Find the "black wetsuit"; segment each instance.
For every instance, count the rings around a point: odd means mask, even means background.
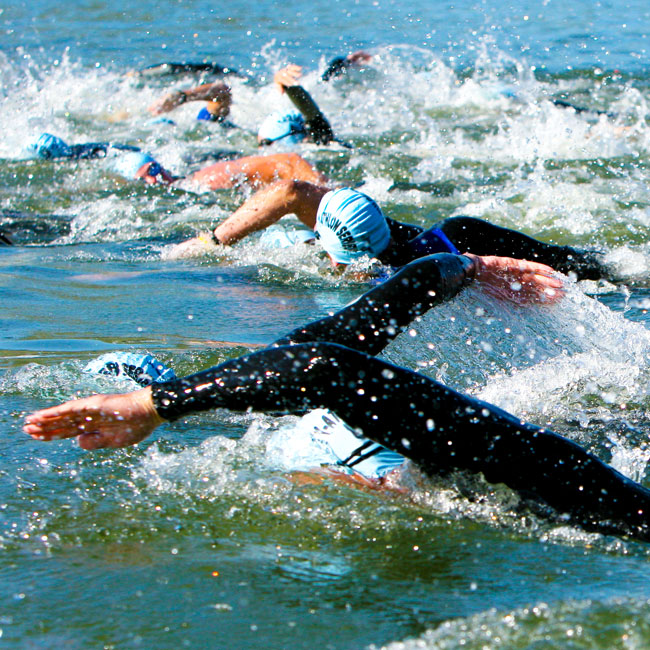
[[[297,329],[268,348],[180,380],[158,384],[152,387],[153,402],[160,416],[171,421],[193,412],[220,407],[232,410],[295,413],[319,407],[331,409],[352,426],[361,429],[365,436],[409,458],[428,473],[443,473],[457,469],[482,472],[488,481],[504,483],[524,496],[549,505],[588,529],[606,533],[627,534],[650,541],[650,491],[627,478],[573,442],[553,432],[528,424],[492,405],[461,394],[429,378],[370,356],[378,353],[418,315],[457,294],[473,277],[474,265],[467,257],[438,253],[413,262],[338,313]]]
[[[209,73],[218,76],[237,75],[239,74],[235,69],[210,62],[165,62],[148,66],[136,73],[142,76],[151,76],[174,75],[189,73]]]
[[[385,251],[377,257],[384,263],[396,267],[404,265],[419,257],[440,252],[463,253],[467,252],[479,255],[492,255],[522,259],[543,263],[563,273],[574,273],[579,280],[607,278],[610,274],[605,266],[600,260],[600,254],[594,251],[586,251],[567,246],[561,246],[542,242],[520,232],[495,225],[481,219],[465,216],[449,217],[428,229],[387,219],[391,234],[391,243]]]

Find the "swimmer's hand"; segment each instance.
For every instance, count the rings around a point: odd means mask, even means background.
[[[219,248],[212,237],[210,233],[202,233],[201,235],[172,246],[165,250],[161,255],[162,259],[170,260],[199,257],[212,253],[217,252]]]
[[[88,450],[111,447],[126,447],[142,441],[154,431],[164,421],[157,413],[153,404],[150,388],[145,388],[134,392],[122,394],[96,395],[88,398],[70,401],[54,407],[35,412],[27,417],[23,428],[24,432],[38,440],[48,441],[66,438],[76,437],[81,448]]]
[[[346,60],[349,64],[363,66],[361,65],[368,63],[372,59],[372,55],[362,50],[353,52],[347,55]]]
[[[286,87],[298,85],[302,74],[302,67],[295,64],[290,64],[276,72],[274,76],[274,81],[281,93],[284,93]]]
[[[558,275],[552,268],[540,263],[495,256],[479,256],[465,252],[466,257],[470,258],[474,262],[475,270],[474,280],[480,282],[490,294],[497,298],[506,299],[522,305],[536,303],[553,304],[564,296],[563,282]]]

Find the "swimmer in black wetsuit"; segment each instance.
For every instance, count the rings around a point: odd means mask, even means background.
[[[478,255],[495,255],[541,262],[563,273],[574,273],[578,279],[594,279],[607,278],[609,273],[597,252],[545,243],[517,231],[497,226],[477,218],[462,216],[448,218],[428,229],[386,218],[373,200],[358,191],[347,188],[332,190],[328,187],[306,182],[289,180],[278,182],[256,193],[213,231],[177,245],[166,254],[170,258],[199,254],[219,245],[230,245],[250,234],[271,226],[287,214],[295,214],[305,225],[314,230],[335,266],[347,265],[364,254],[392,267],[400,267],[422,256],[439,252],[463,253],[468,252]]]
[[[183,180],[206,189],[220,189],[229,188],[242,184],[247,184],[256,188],[273,183],[279,179],[300,179],[324,185],[328,182],[327,178],[298,154],[294,152],[281,152],[267,155],[249,156],[219,161],[198,170],[185,177],[177,177],[164,168],[149,154],[141,151],[136,147],[107,143],[90,143],[69,145],[60,138],[49,133],[43,133],[26,146],[26,150],[29,155],[45,160],[64,159],[108,158],[109,170],[129,180],[141,180],[150,185],[160,184],[169,185]]]
[[[458,393],[423,375],[374,358],[413,318],[458,293],[469,281],[499,278],[511,287],[514,279],[535,293],[538,278],[552,279],[546,266],[522,262],[515,279],[501,272],[514,261],[442,253],[418,259],[338,313],[295,330],[270,347],[185,378],[165,382],[124,395],[98,395],[37,412],[27,417],[24,432],[39,440],[75,437],[84,449],[127,446],[141,441],[162,423],[208,409],[294,413],[321,407],[330,409],[369,438],[407,457],[431,475],[460,469],[483,473],[488,481],[505,483],[523,496],[546,504],[588,530],[630,536],[650,541],[650,491],[627,478],[573,442],[553,432],[526,423],[496,407]]]

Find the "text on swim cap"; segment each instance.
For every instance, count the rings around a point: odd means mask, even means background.
[[[321,220],[325,227],[329,228],[338,238],[344,250],[354,252],[358,251],[357,243],[354,237],[348,230],[347,226],[341,224],[341,221],[330,213],[323,211]]]

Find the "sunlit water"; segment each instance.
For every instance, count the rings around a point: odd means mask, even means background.
[[[426,225],[451,214],[471,214],[553,241],[601,249],[622,283],[569,283],[565,300],[552,307],[523,308],[495,302],[475,287],[430,313],[392,343],[384,356],[569,436],[628,475],[647,484],[650,341],[650,219],[647,45],[648,9],[642,2],[510,3],[478,2],[458,8],[447,3],[317,2],[303,6],[234,2],[225,7],[198,1],[132,7],[124,3],[5,3],[0,10],[0,225],[20,246],[0,249],[0,395],[0,546],[2,574],[0,638],[8,647],[131,648],[484,648],[511,647],[646,648],[650,642],[647,545],[592,534],[546,521],[521,506],[515,494],[470,475],[425,479],[413,466],[405,468],[394,492],[363,491],[331,481],[305,483],[303,473],[319,456],[306,440],[299,418],[206,413],[163,428],[148,445],[88,455],[67,441],[45,445],[21,435],[25,412],[87,393],[132,389],[132,384],[84,373],[85,363],[108,350],[147,351],[186,375],[270,342],[295,326],[340,308],[365,289],[351,278],[332,276],[317,249],[269,250],[255,237],[213,258],[166,260],[168,246],[226,217],[249,191],[198,192],[184,186],[171,190],[126,183],[113,176],[103,161],[55,162],[26,160],[24,139],[47,129],[71,143],[107,140],[141,146],[179,176],[199,168],[225,152],[256,153],[254,129],[270,110],[286,105],[269,82],[275,69],[293,60],[305,66],[305,82],[338,134],[355,148],[302,146],[300,152],[336,182],[357,186],[378,200],[390,216]],[[133,78],[124,73],[151,63],[206,59],[234,67],[232,129],[195,122],[196,105],[173,112],[174,125],[153,125],[145,107],[168,89],[197,83],[197,76]],[[371,64],[327,85],[318,80],[329,58],[360,47],[374,54]],[[554,98],[603,112],[578,113],[552,104]]]

